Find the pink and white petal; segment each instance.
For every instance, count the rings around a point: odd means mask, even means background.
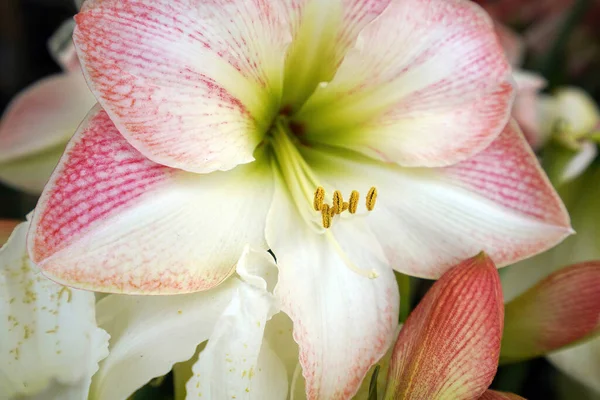
[[[333,0],[329,1],[315,0],[284,0],[282,12],[287,15],[293,39],[287,53],[282,104],[284,109],[297,110],[311,95],[321,82],[327,82],[331,80],[349,48],[353,46],[357,37],[362,29],[381,14],[392,0]]]
[[[503,325],[503,304],[500,280],[493,261],[483,253],[463,262],[446,273],[436,282],[406,321],[399,335],[391,361],[385,398],[420,399],[474,399],[482,395],[491,383],[497,369]]]
[[[274,6],[264,0],[242,1],[159,0],[151,2],[144,0],[87,1],[76,18],[77,26],[74,33],[74,41],[90,87],[119,130],[136,149],[155,162],[193,172],[206,172],[229,169],[253,160],[253,152],[268,127],[279,105],[285,46],[289,32]]]
[[[95,299],[93,293],[63,287],[43,277],[27,256],[26,241],[28,221],[17,226],[8,242],[0,250],[0,331],[2,335],[0,342],[0,396],[4,399],[50,399],[49,393],[55,394],[57,399],[86,399],[92,375],[98,370],[98,362],[107,356],[108,334],[97,326],[95,316]]]
[[[26,89],[13,99],[2,117],[0,125],[0,164],[16,160],[23,157],[35,155],[65,144],[68,139],[73,135],[78,126],[96,102],[94,97],[87,87],[83,76],[79,73],[71,73],[52,76],[39,81]]]
[[[0,247],[1,247],[6,243],[8,239],[11,235],[13,231],[16,227],[21,221],[15,220],[6,219],[2,219],[1,221],[0,219]]]
[[[348,152],[331,150],[304,149],[303,154],[318,174],[332,186],[347,193],[356,188],[363,194],[371,185],[378,188],[377,204],[365,219],[383,248],[392,267],[401,272],[414,276],[436,279],[458,262],[483,250],[493,258],[497,266],[505,266],[543,251],[555,245],[571,233],[568,215],[560,199],[548,181],[530,148],[514,124],[510,124],[491,146],[471,159],[448,168],[410,169],[382,163]]]
[[[62,144],[47,150],[43,152],[4,163],[0,163],[0,180],[5,184],[14,188],[37,196],[41,193],[53,172],[61,157],[67,144],[66,140]]]
[[[497,136],[508,121],[514,93],[510,69],[494,32],[494,27],[488,16],[474,3],[458,0],[416,0],[412,1],[395,1],[371,24],[362,31],[358,39],[356,48],[349,52],[332,82],[321,86],[300,113],[298,122],[304,124],[306,140],[348,148],[378,159],[397,163],[406,166],[446,166],[465,159],[484,149]]]
[[[211,334],[206,348],[200,353],[198,361],[193,366],[193,377],[187,382],[186,389],[187,395],[191,397],[204,397],[218,399],[286,399],[288,391],[288,383],[285,366],[265,340],[265,327],[270,318],[279,311],[276,298],[267,289],[269,276],[277,278],[277,271],[273,259],[266,251],[260,252],[246,251],[238,264],[237,271],[245,281],[238,286],[230,302],[217,321]]]
[[[525,400],[524,398],[515,394],[506,392],[502,392],[491,390],[486,390],[480,398],[479,396],[479,400]]]
[[[507,26],[495,20],[495,32],[509,62],[513,66],[517,66],[521,65],[524,53],[524,48],[525,48],[523,40],[517,33]]]
[[[600,294],[597,289],[600,285],[600,261],[591,261],[570,266],[552,274],[506,305],[505,331],[502,340],[502,359],[507,362],[514,362],[539,356],[586,339],[600,332]]]
[[[274,294],[281,299],[282,309],[294,322],[294,338],[299,346],[299,357],[306,383],[306,395],[308,399],[344,399],[353,397],[370,367],[384,355],[396,334],[399,302],[399,295],[394,276],[376,242],[361,218],[349,219],[347,224],[335,224],[324,234],[315,233],[302,219],[283,185],[277,185],[275,196],[267,224],[267,240],[276,257],[279,270],[279,280]],[[375,278],[367,277],[367,270],[373,270],[379,275]],[[355,273],[356,268],[363,269],[364,274]]]
[[[105,112],[96,107],[89,115],[67,147],[65,153],[40,199],[33,217],[29,239],[29,254],[46,275],[59,282],[72,286],[107,292],[147,294],[171,294],[206,290],[220,283],[233,272],[234,266],[246,244],[264,248],[264,225],[272,194],[272,176],[268,165],[259,161],[232,171],[203,175],[192,174],[159,165],[149,160],[131,146],[119,133]]]
[[[575,346],[566,348],[552,353],[546,356],[550,362],[560,370],[585,385],[600,393],[600,381],[598,378],[600,375],[600,337],[596,337]]]
[[[126,399],[152,378],[167,374],[175,363],[188,360],[194,355],[197,346],[209,338],[219,318],[230,302],[241,282],[233,277],[209,292],[169,296],[144,296],[108,295],[97,303],[97,323],[111,335],[109,356],[100,364],[100,368],[93,379],[90,398],[101,400]]]

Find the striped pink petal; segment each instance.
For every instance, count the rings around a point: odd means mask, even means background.
[[[486,254],[482,253],[463,262],[445,274],[433,286],[407,320],[401,331],[395,346],[389,371],[386,398],[419,399],[474,399],[482,395],[491,383],[497,368],[503,324],[503,303],[499,277],[493,261]]]
[[[34,213],[28,240],[30,256],[48,277],[62,284],[99,291],[154,294],[181,293],[208,289],[218,284],[230,275],[244,246],[249,243],[259,248],[264,246],[264,225],[271,198],[272,178],[268,167],[259,161],[232,171],[202,175],[192,174],[154,163],[133,148],[119,133],[107,114],[99,108],[94,108],[71,141],[41,197]]]
[[[455,264],[483,250],[493,258],[499,268],[539,253],[557,244],[571,233],[569,217],[562,202],[549,182],[532,151],[515,124],[509,124],[498,138],[486,149],[470,159],[447,168],[404,168],[333,149],[305,148],[303,154],[321,179],[345,194],[357,189],[363,195],[374,185],[378,190],[377,205],[365,220],[382,246],[392,267],[409,275],[436,279]]]
[[[502,361],[509,362],[535,357],[577,342],[592,336],[600,331],[600,261],[591,261],[573,265],[555,272],[506,305],[506,324],[502,347]]]
[[[344,147],[361,152],[372,157],[406,166],[446,166],[465,159],[482,150],[494,140],[508,121],[514,92],[508,63],[498,42],[492,21],[478,6],[468,1],[454,0],[393,1],[384,12],[361,32],[356,45],[346,56],[333,80],[323,83],[300,112],[297,120],[305,126],[306,140]]]
[[[74,33],[74,41],[85,73],[92,90],[119,130],[136,149],[155,162],[194,172],[209,172],[215,170],[226,170],[253,160],[253,153],[278,106],[278,95],[281,91],[281,72],[283,67],[286,30],[274,5],[267,1],[133,0],[108,0],[104,1],[87,1],[76,18],[77,26]]]
[[[274,116],[282,109],[291,109],[306,99],[322,79],[331,77],[361,28],[379,14],[390,0],[343,0],[327,2],[316,0],[289,0],[278,2],[262,0],[221,0],[213,1],[191,0],[129,0],[88,0],[78,15],[74,39],[84,71],[94,93],[120,131],[135,148],[155,162],[193,172],[206,172],[229,169],[253,160],[253,151],[271,125]]]

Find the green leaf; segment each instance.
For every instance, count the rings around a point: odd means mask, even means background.
[[[380,369],[380,365],[377,365],[372,375],[369,387],[369,391],[368,400],[376,400],[378,399],[377,388],[377,380]]]

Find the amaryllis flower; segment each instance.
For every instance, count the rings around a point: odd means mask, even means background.
[[[348,366],[348,376],[361,376],[379,355],[370,345],[357,355],[346,352],[351,343],[386,343],[390,337],[389,321],[367,324],[370,314],[387,315],[397,292],[390,266],[410,274],[436,279],[453,264],[484,249],[502,266],[544,250],[571,233],[567,214],[519,132],[508,122],[513,92],[509,68],[495,37],[492,23],[477,5],[462,0],[330,1],[85,1],[73,36],[86,78],[102,107],[93,110],[75,134],[39,202],[28,239],[31,257],[49,277],[64,284],[101,291],[146,294],[175,294],[211,289],[230,276],[245,245],[275,252],[280,273],[275,292],[294,324],[294,335],[300,347],[300,359],[313,393],[322,394],[320,375],[329,362]],[[350,306],[355,320],[342,317]]]
[[[40,194],[61,156],[68,141],[96,101],[86,84],[71,39],[73,25],[71,21],[61,26],[49,41],[49,48],[56,61],[63,67],[64,72],[47,77],[34,83],[16,96],[8,106],[0,120],[0,181],[16,188],[36,195]]]
[[[108,334],[96,326],[94,293],[64,287],[45,278],[30,261],[26,252],[26,237],[29,221],[16,227],[8,242],[0,250],[0,378],[0,398],[8,399],[86,399],[91,381],[91,377],[98,370],[98,362],[107,355]]]

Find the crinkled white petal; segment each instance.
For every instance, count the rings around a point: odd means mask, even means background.
[[[95,325],[95,299],[93,293],[68,288],[57,284],[44,277],[29,260],[26,252],[25,241],[29,223],[25,222],[17,227],[8,242],[0,251],[0,357],[0,393],[7,399],[40,396],[46,399],[86,399],[91,377],[98,368],[98,362],[107,356],[108,337],[107,333]]]

